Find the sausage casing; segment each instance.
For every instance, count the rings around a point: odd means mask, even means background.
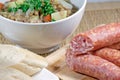
[[[120,50],[120,42],[109,46],[107,47],[110,48]]]
[[[103,59],[98,56],[90,55],[92,54],[87,54],[76,56],[71,54],[71,50],[69,49],[68,48],[66,55],[66,62],[70,69],[72,69],[74,71],[88,75],[99,79],[100,80],[120,80],[120,68],[114,64],[108,61]]]
[[[112,23],[110,24],[109,24],[98,27],[92,29],[83,33],[81,33],[74,37],[70,44],[70,49],[76,53],[73,54],[78,53],[75,55],[80,54],[87,53],[89,51],[93,51],[101,48],[104,47],[120,42],[120,23]]]
[[[120,67],[120,51],[115,49],[108,48],[105,48],[98,50],[93,54],[107,60],[115,64]]]

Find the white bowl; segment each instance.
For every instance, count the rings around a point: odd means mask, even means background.
[[[0,17],[0,31],[4,36],[6,38],[12,42],[13,42],[18,45],[24,48],[25,48],[35,51],[39,51],[39,53],[44,53],[49,52],[55,49],[55,45],[56,46],[59,44],[73,32],[75,31],[75,30],[78,26],[84,13],[85,8],[87,1],[88,0],[70,0],[72,4],[74,4],[78,9],[78,11],[69,17],[66,18],[58,21],[46,23],[26,23],[14,21],[1,16]],[[5,1],[3,2],[7,1],[9,0],[3,0]],[[2,2],[4,1],[2,0],[0,0]]]

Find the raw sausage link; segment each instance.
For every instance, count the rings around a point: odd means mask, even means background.
[[[115,44],[114,44],[110,46],[107,47],[109,48],[116,49],[120,50],[120,42]]]
[[[101,49],[95,52],[94,55],[98,56],[111,62],[115,64],[120,67],[120,51],[115,49],[108,48],[104,48],[102,49]]]
[[[68,66],[73,70],[77,72],[85,74],[99,79],[100,80],[120,80],[120,68],[114,64],[97,56],[95,56],[90,54],[86,54],[77,56],[71,54],[71,50],[69,50],[71,49],[67,50],[66,57],[66,61]]]
[[[120,23],[110,23],[112,24],[105,25],[98,27],[97,27],[93,29],[80,34],[74,37],[70,44],[70,49],[76,53],[78,53],[75,55],[79,54],[82,54],[87,52],[89,51],[93,51],[101,48],[107,46],[120,42]]]

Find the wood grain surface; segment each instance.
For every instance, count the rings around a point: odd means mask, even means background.
[[[64,45],[68,44],[73,37],[74,36],[79,33],[82,32],[83,32],[96,26],[101,24],[105,24],[113,22],[120,22],[120,5],[119,7],[120,2],[118,3],[119,2],[115,2],[113,3],[91,3],[87,5],[85,13],[81,22],[76,31],[69,37],[61,43],[61,48],[53,53],[49,54],[46,58],[48,60],[49,64],[49,65],[48,69],[50,70],[57,75],[63,80],[96,80],[96,79],[89,77],[85,75],[79,74],[72,71],[66,66],[65,61],[65,53],[67,46]],[[6,39],[0,34],[0,43],[3,44],[11,44],[11,42],[10,42]]]

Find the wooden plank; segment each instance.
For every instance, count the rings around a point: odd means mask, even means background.
[[[61,80],[97,80],[95,79],[84,75],[74,72],[68,68],[65,62],[65,56],[66,50],[68,46],[67,44],[66,46],[65,46],[62,48],[56,51],[50,55],[46,57],[47,60],[49,64],[48,69],[58,76]]]

